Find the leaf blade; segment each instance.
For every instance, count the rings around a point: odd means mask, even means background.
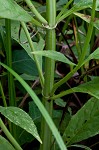
[[[50,58],[54,60],[60,61],[64,63],[66,63],[70,65],[74,65],[72,66],[77,65],[72,62],[61,53],[56,51],[46,50],[48,51],[39,51],[31,52],[33,53],[31,54],[44,56]]]
[[[8,107],[4,107],[0,106],[0,110],[1,114],[2,114],[9,120],[18,126],[19,126],[31,134],[41,143],[42,143],[42,142],[37,131],[37,129],[32,119],[31,118],[26,112],[19,108],[15,107],[10,107],[12,106]]]
[[[55,125],[48,113],[44,107],[40,100],[29,86],[19,75],[10,68],[4,64],[0,62],[1,65],[5,68],[12,74],[13,74],[14,78],[15,76],[16,78],[22,85],[30,95],[32,99],[38,107],[41,113],[46,121],[54,136],[61,150],[67,150],[67,148],[63,141],[62,137],[61,137],[59,132],[58,131],[58,130]]]
[[[76,114],[72,117],[64,133],[63,138],[66,142],[67,140],[67,145],[71,145],[72,144],[83,140],[93,136],[97,134],[99,134],[99,100],[95,99],[96,98],[91,98]]]
[[[14,20],[23,21],[27,22],[32,20],[32,17],[23,9],[14,1],[12,0],[0,0],[0,17],[5,18],[11,19]]]
[[[0,135],[0,150],[6,150],[4,149],[9,150],[15,150],[13,146],[3,137]]]

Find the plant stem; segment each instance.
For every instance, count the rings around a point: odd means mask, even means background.
[[[27,38],[32,52],[36,51],[35,50],[34,46],[33,45],[33,41],[31,39],[30,35],[24,22],[21,22],[21,24],[25,33]],[[37,55],[34,55],[34,59],[37,67],[40,79],[41,84],[42,88],[44,84],[44,79],[42,71],[38,60],[36,56]]]
[[[28,84],[14,71],[6,65],[0,62],[0,66],[1,65],[11,73],[20,83],[25,89],[29,94],[32,99],[39,109],[41,113],[45,119],[47,123],[49,126],[49,127],[53,134],[60,148],[60,150],[67,150],[67,149],[61,136],[53,121],[46,110],[41,101],[34,92]]]
[[[13,145],[14,146],[16,150],[22,150],[22,148],[20,146],[10,133],[1,119],[0,117],[0,126],[7,137]]]
[[[11,69],[12,67],[12,56],[11,41],[11,21],[9,19],[5,19],[6,34],[6,50],[7,64]],[[12,74],[8,72],[8,85],[9,99],[9,105],[12,106],[16,106],[16,100],[15,91],[14,80]],[[10,131],[15,138],[16,138],[17,133],[16,135],[16,128],[14,124],[13,126],[13,124],[9,122]]]
[[[53,95],[51,98],[51,100],[54,100],[62,97],[69,94],[74,93],[74,91],[72,87],[71,89],[64,91],[56,95]]]
[[[69,0],[67,4],[61,9],[61,11],[56,18],[58,20],[63,14],[69,6],[73,1],[74,0]]]
[[[0,83],[0,88],[1,94],[3,101],[4,107],[7,107],[6,99],[4,93],[3,88],[1,82]]]
[[[59,86],[60,86],[64,83],[68,81],[79,68],[81,67],[86,55],[88,47],[91,37],[93,30],[93,24],[95,15],[96,1],[97,0],[93,0],[93,4],[92,8],[91,19],[88,29],[88,30],[85,41],[81,56],[77,65],[72,71],[68,73],[65,77],[55,84],[54,85],[52,91],[51,90],[52,96],[53,94]]]
[[[45,79],[43,93],[43,103],[45,107],[52,118],[53,106],[53,102],[49,100],[51,90],[52,90],[54,82],[54,72],[55,64],[54,60],[53,60],[49,58],[45,58]],[[40,146],[40,150],[50,150],[51,145],[52,141],[52,135],[50,130],[47,124],[44,119],[45,118],[42,118],[41,127],[41,136],[43,144]],[[54,27],[56,23],[56,0],[47,0],[46,3],[46,9],[47,7],[46,13],[46,17],[48,21],[49,25],[49,27]],[[51,50],[55,51],[56,49],[56,38],[55,29],[47,29],[46,36],[46,48],[47,50]]]
[[[5,19],[6,34],[6,50],[7,64],[11,69],[12,67],[12,56],[11,41],[11,21],[7,19]],[[8,71],[8,83],[9,97],[9,105],[12,106],[16,106],[15,96],[15,92],[14,81],[12,74],[11,75]]]
[[[28,6],[35,15],[37,18],[42,24],[47,25],[48,23],[41,15],[34,6],[32,2],[29,0],[25,0],[25,2],[26,2]]]

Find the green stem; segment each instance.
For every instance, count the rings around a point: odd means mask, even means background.
[[[20,83],[25,89],[27,91],[34,102],[36,104],[42,115],[45,119],[47,123],[49,126],[49,127],[53,134],[61,150],[67,150],[66,145],[65,147],[64,141],[63,141],[61,136],[56,127],[53,121],[49,115],[49,114],[46,110],[41,101],[34,92],[28,84],[14,71],[6,65],[0,62],[0,66],[1,65],[11,73]]]
[[[0,88],[1,94],[3,101],[4,107],[7,107],[6,99],[4,93],[3,88],[1,82],[0,83]]]
[[[48,23],[41,15],[34,6],[32,2],[29,0],[25,0],[25,1],[30,9],[35,15],[39,21],[45,25],[49,24]]]
[[[49,100],[51,90],[52,90],[54,82],[54,72],[55,64],[54,60],[53,60],[49,58],[45,58],[45,79],[43,93],[43,103],[45,107],[52,118],[53,106],[53,102]],[[52,141],[52,134],[47,124],[44,119],[45,118],[42,118],[41,127],[41,136],[43,144],[40,146],[40,150],[50,150],[51,145]],[[47,20],[48,18],[49,27],[54,27],[56,23],[56,0],[47,0],[46,3],[47,10],[46,15]],[[46,48],[47,50],[51,50],[55,51],[56,49],[56,36],[55,29],[47,29],[46,36]]]
[[[11,69],[12,67],[12,56],[11,41],[11,21],[7,19],[5,19],[6,34],[6,50],[7,64]],[[11,75],[8,71],[8,83],[9,97],[9,105],[16,106],[15,96],[15,92],[14,81],[12,74]]]
[[[69,0],[67,4],[63,7],[61,11],[56,18],[56,20],[60,20],[59,19],[63,14],[69,6],[73,1],[74,0]]]
[[[69,94],[74,93],[74,91],[72,87],[71,89],[64,91],[58,94],[51,97],[51,100],[54,100],[60,98]]]
[[[20,146],[10,133],[1,119],[0,117],[0,126],[7,137],[13,145],[14,146],[16,150],[22,150],[22,148]]]
[[[11,21],[9,19],[5,19],[6,34],[6,44],[5,42],[6,46],[6,50],[7,64],[11,69],[12,67],[12,56],[11,41]],[[8,72],[8,85],[9,99],[9,105],[12,106],[16,106],[16,100],[15,91],[14,80],[12,74]],[[16,128],[14,124],[13,126],[13,124],[9,122],[10,131],[15,138],[16,138],[17,134],[16,133]]]
[[[29,43],[31,50],[32,51],[33,51],[34,53],[35,49],[33,45],[33,41],[31,39],[30,35],[24,22],[21,22],[21,24],[25,33]],[[42,88],[44,84],[44,79],[42,71],[38,60],[36,56],[37,55],[34,55],[34,59],[37,67],[40,79],[41,84]]]
[[[87,51],[88,47],[91,37],[93,30],[93,24],[95,15],[96,1],[97,0],[93,0],[93,4],[92,8],[91,19],[88,29],[88,30],[85,41],[81,56],[77,65],[72,71],[68,73],[65,77],[55,84],[54,85],[52,90],[51,92],[52,96],[53,94],[59,86],[60,86],[71,78],[74,74],[81,66],[85,58]]]

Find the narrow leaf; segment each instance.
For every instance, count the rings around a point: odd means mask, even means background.
[[[90,23],[91,17],[91,16],[79,13],[75,12],[77,13],[74,13],[74,14],[82,19],[88,23]],[[94,27],[96,27],[99,31],[99,18],[95,18],[93,23]]]
[[[76,114],[72,117],[64,133],[63,138],[66,141],[67,145],[71,145],[72,144],[83,140],[96,135],[99,134],[99,100],[95,99],[96,98],[91,98]]]
[[[73,92],[78,92],[87,93],[96,98],[99,99],[99,77],[94,78],[93,80],[86,83],[80,85],[76,87],[72,88]]]
[[[48,51],[36,51],[31,53],[34,54],[44,56],[50,58],[54,60],[60,61],[64,63],[66,63],[70,65],[76,65],[73,63],[61,53],[56,51],[46,50]]]
[[[98,99],[99,99],[99,77],[96,77],[92,78],[91,76],[92,80],[93,81],[91,81],[81,84],[78,86],[62,92],[61,93],[54,96],[51,98],[54,99],[59,98],[72,93],[77,92],[83,93],[87,93],[92,96]]]
[[[0,150],[16,150],[14,148],[5,138],[0,135]]]
[[[4,18],[8,18],[9,19],[23,21],[27,22],[32,20],[32,17],[22,8],[13,0],[0,0],[0,17]]]
[[[97,48],[94,52],[90,54],[88,58],[84,61],[82,65],[84,64],[92,59],[94,59],[99,60],[99,48]]]
[[[74,145],[69,146],[72,147],[77,147],[81,148],[85,150],[93,150],[91,148],[84,145],[76,144]]]
[[[46,121],[54,136],[61,150],[67,150],[67,149],[63,141],[62,137],[61,137],[59,132],[58,131],[58,130],[55,125],[50,116],[41,102],[39,98],[38,98],[34,92],[26,82],[15,72],[10,68],[4,64],[0,62],[0,66],[1,65],[5,68],[12,74],[13,74],[13,76],[21,83],[19,84],[23,84],[22,85],[26,90],[28,92],[32,99],[38,107],[41,113]]]
[[[65,11],[64,13],[61,17],[56,19],[58,23],[59,22],[61,21],[73,13],[84,9],[87,8],[91,7],[92,5],[92,0],[86,0],[88,1],[84,0],[79,0],[81,1],[75,0],[73,7],[70,9]]]
[[[0,110],[1,114],[2,114],[9,120],[18,126],[19,126],[25,130],[30,133],[41,143],[42,143],[42,142],[38,134],[37,129],[32,119],[26,112],[19,108],[15,107],[4,107],[0,106]]]

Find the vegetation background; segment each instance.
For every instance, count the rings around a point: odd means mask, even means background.
[[[0,150],[43,150],[71,150],[80,149],[93,150],[98,149],[99,145],[99,70],[99,0],[22,0],[0,0],[0,111],[1,115],[0,122]]]

